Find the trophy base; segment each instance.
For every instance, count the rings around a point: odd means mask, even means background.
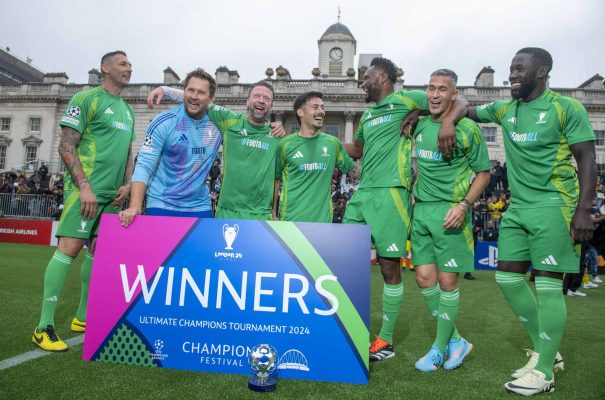
[[[276,379],[270,377],[262,380],[257,377],[251,377],[248,382],[248,388],[253,391],[258,392],[269,392],[275,390],[277,384]]]

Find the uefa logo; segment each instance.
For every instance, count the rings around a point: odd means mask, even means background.
[[[236,223],[232,226],[227,225],[229,224],[224,224],[222,229],[223,233],[223,237],[225,241],[226,245],[225,250],[233,250],[232,246],[238,235],[239,231],[239,227]]]
[[[161,353],[164,346],[164,344],[162,340],[158,339],[154,341],[154,344],[153,344],[156,351],[156,353]]]

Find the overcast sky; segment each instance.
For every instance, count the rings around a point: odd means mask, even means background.
[[[494,68],[496,86],[507,80],[510,61],[517,49],[529,46],[543,47],[553,54],[554,67],[551,73],[551,87],[576,87],[596,73],[605,75],[605,2],[601,0],[401,0],[397,1],[269,0],[164,1],[104,0],[20,0],[0,0],[0,46],[23,58],[31,56],[34,65],[44,72],[67,72],[71,82],[86,83],[88,70],[97,67],[101,54],[117,49],[125,50],[133,64],[133,83],[162,82],[164,68],[171,66],[183,80],[187,72],[200,65],[213,73],[221,64],[240,72],[240,82],[253,82],[263,78],[266,68],[281,65],[289,69],[293,79],[309,79],[313,68],[317,66],[317,41],[329,26],[337,21],[337,7],[341,6],[341,22],[348,27],[357,40],[357,53],[381,53],[392,60],[405,71],[405,84],[423,85],[433,70],[444,67],[457,71],[460,85],[472,85],[481,67],[489,65]]]

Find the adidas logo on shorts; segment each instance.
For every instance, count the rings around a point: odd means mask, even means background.
[[[448,262],[444,264],[444,266],[452,268],[457,268],[458,266],[454,258],[453,258],[448,261]]]
[[[555,259],[552,255],[550,255],[543,260],[541,262],[542,265],[558,265],[557,261]]]
[[[393,243],[387,248],[387,251],[392,252],[398,252],[399,250],[399,248],[395,245],[397,244]]]

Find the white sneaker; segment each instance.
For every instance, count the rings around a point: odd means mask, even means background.
[[[586,289],[597,288],[600,286],[594,283],[589,281],[588,283],[583,284],[583,287]]]
[[[593,278],[592,281],[592,282],[597,283],[603,283],[603,280],[598,276],[597,276]]]
[[[508,382],[504,385],[505,389],[514,393],[526,396],[530,396],[541,393],[555,392],[555,382],[554,377],[550,380],[545,380],[545,374],[537,370],[533,369],[518,379]]]
[[[527,373],[535,368],[538,362],[539,358],[539,353],[529,349],[526,349],[527,353],[526,354],[530,358],[526,365],[521,368],[517,370],[511,374],[512,378],[516,379],[520,378]],[[553,367],[553,372],[564,370],[564,361],[562,355],[557,351]]]
[[[585,293],[581,292],[578,290],[574,291],[570,290],[568,290],[567,294],[568,296],[572,296],[585,297],[586,295]]]

